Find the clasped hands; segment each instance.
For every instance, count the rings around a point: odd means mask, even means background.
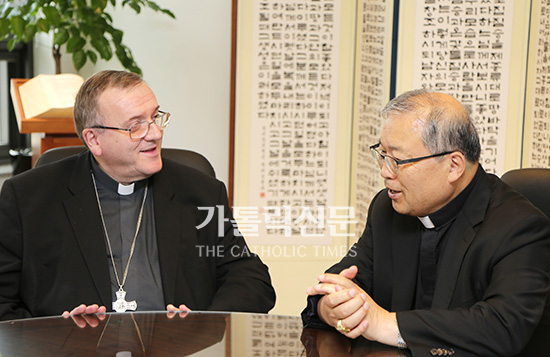
[[[357,275],[358,270],[357,266],[352,266],[336,274],[322,274],[318,277],[319,283],[306,289],[309,296],[318,295],[325,295],[319,300],[317,308],[320,319],[331,326],[338,327],[337,330],[349,338],[355,338],[362,336],[370,340],[396,346],[398,329],[395,313],[389,312],[381,307],[361,288],[351,280]]]
[[[105,320],[106,307],[97,305],[98,304],[88,305],[82,304],[70,311],[64,311],[62,315],[65,319],[71,317],[76,325],[82,329],[88,325],[94,328],[98,326],[100,321]],[[186,305],[182,304],[177,309],[173,304],[169,304],[166,308],[168,318],[172,318],[178,314],[180,318],[185,318],[191,310]]]

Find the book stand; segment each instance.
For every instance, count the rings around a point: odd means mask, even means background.
[[[73,118],[27,118],[24,112],[20,96],[19,87],[30,79],[12,78],[10,85],[10,89],[15,112],[20,133],[24,134],[42,133],[46,134],[41,138],[39,153],[33,153],[33,162],[44,152],[54,147],[71,146],[83,146],[82,142],[77,136],[75,131]]]

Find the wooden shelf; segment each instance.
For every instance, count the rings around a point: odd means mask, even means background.
[[[20,132],[24,134],[31,133],[62,134],[75,134],[74,122],[73,118],[27,118],[24,113],[21,100],[19,89],[20,86],[30,79],[16,79],[11,79],[11,92],[14,103],[14,107]]]
[[[33,152],[33,162],[35,162],[37,157],[45,151],[55,147],[72,146],[82,145],[82,143],[76,134],[74,124],[73,118],[26,118],[20,96],[19,87],[30,79],[11,78],[10,89],[20,134],[30,134],[41,133],[46,134],[41,138],[40,149],[39,153]]]

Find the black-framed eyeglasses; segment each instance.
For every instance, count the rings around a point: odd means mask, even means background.
[[[380,169],[382,169],[384,162],[390,173],[396,176],[399,172],[399,165],[417,162],[423,160],[435,157],[443,156],[455,152],[453,151],[448,151],[436,154],[420,157],[403,160],[399,160],[391,156],[380,153],[377,149],[380,145],[380,143],[370,146],[370,150],[374,160],[379,165]]]
[[[89,128],[116,130],[127,131],[133,140],[141,139],[147,135],[151,124],[155,123],[160,129],[164,129],[169,123],[171,115],[169,112],[160,111],[153,117],[153,121],[143,121],[137,122],[133,124],[128,128],[121,128],[105,126],[96,125]]]

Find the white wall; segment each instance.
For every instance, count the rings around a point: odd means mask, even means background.
[[[108,12],[113,16],[113,26],[124,31],[124,42],[132,51],[136,61],[143,71],[143,77],[155,93],[162,109],[172,113],[172,121],[165,131],[163,147],[184,148],[194,150],[206,156],[215,168],[218,178],[227,184],[229,149],[230,62],[231,36],[231,0],[190,1],[186,0],[156,0],[157,4],[172,11],[176,16],[176,21],[166,15],[146,9],[138,15],[130,8],[109,8]],[[39,36],[35,43],[35,74],[51,74],[55,72],[51,49],[51,36]],[[100,70],[107,69],[123,69],[117,59],[106,62],[99,60],[95,66],[88,64],[79,72],[85,78]],[[62,59],[62,72],[75,72],[70,55],[64,55]]]

